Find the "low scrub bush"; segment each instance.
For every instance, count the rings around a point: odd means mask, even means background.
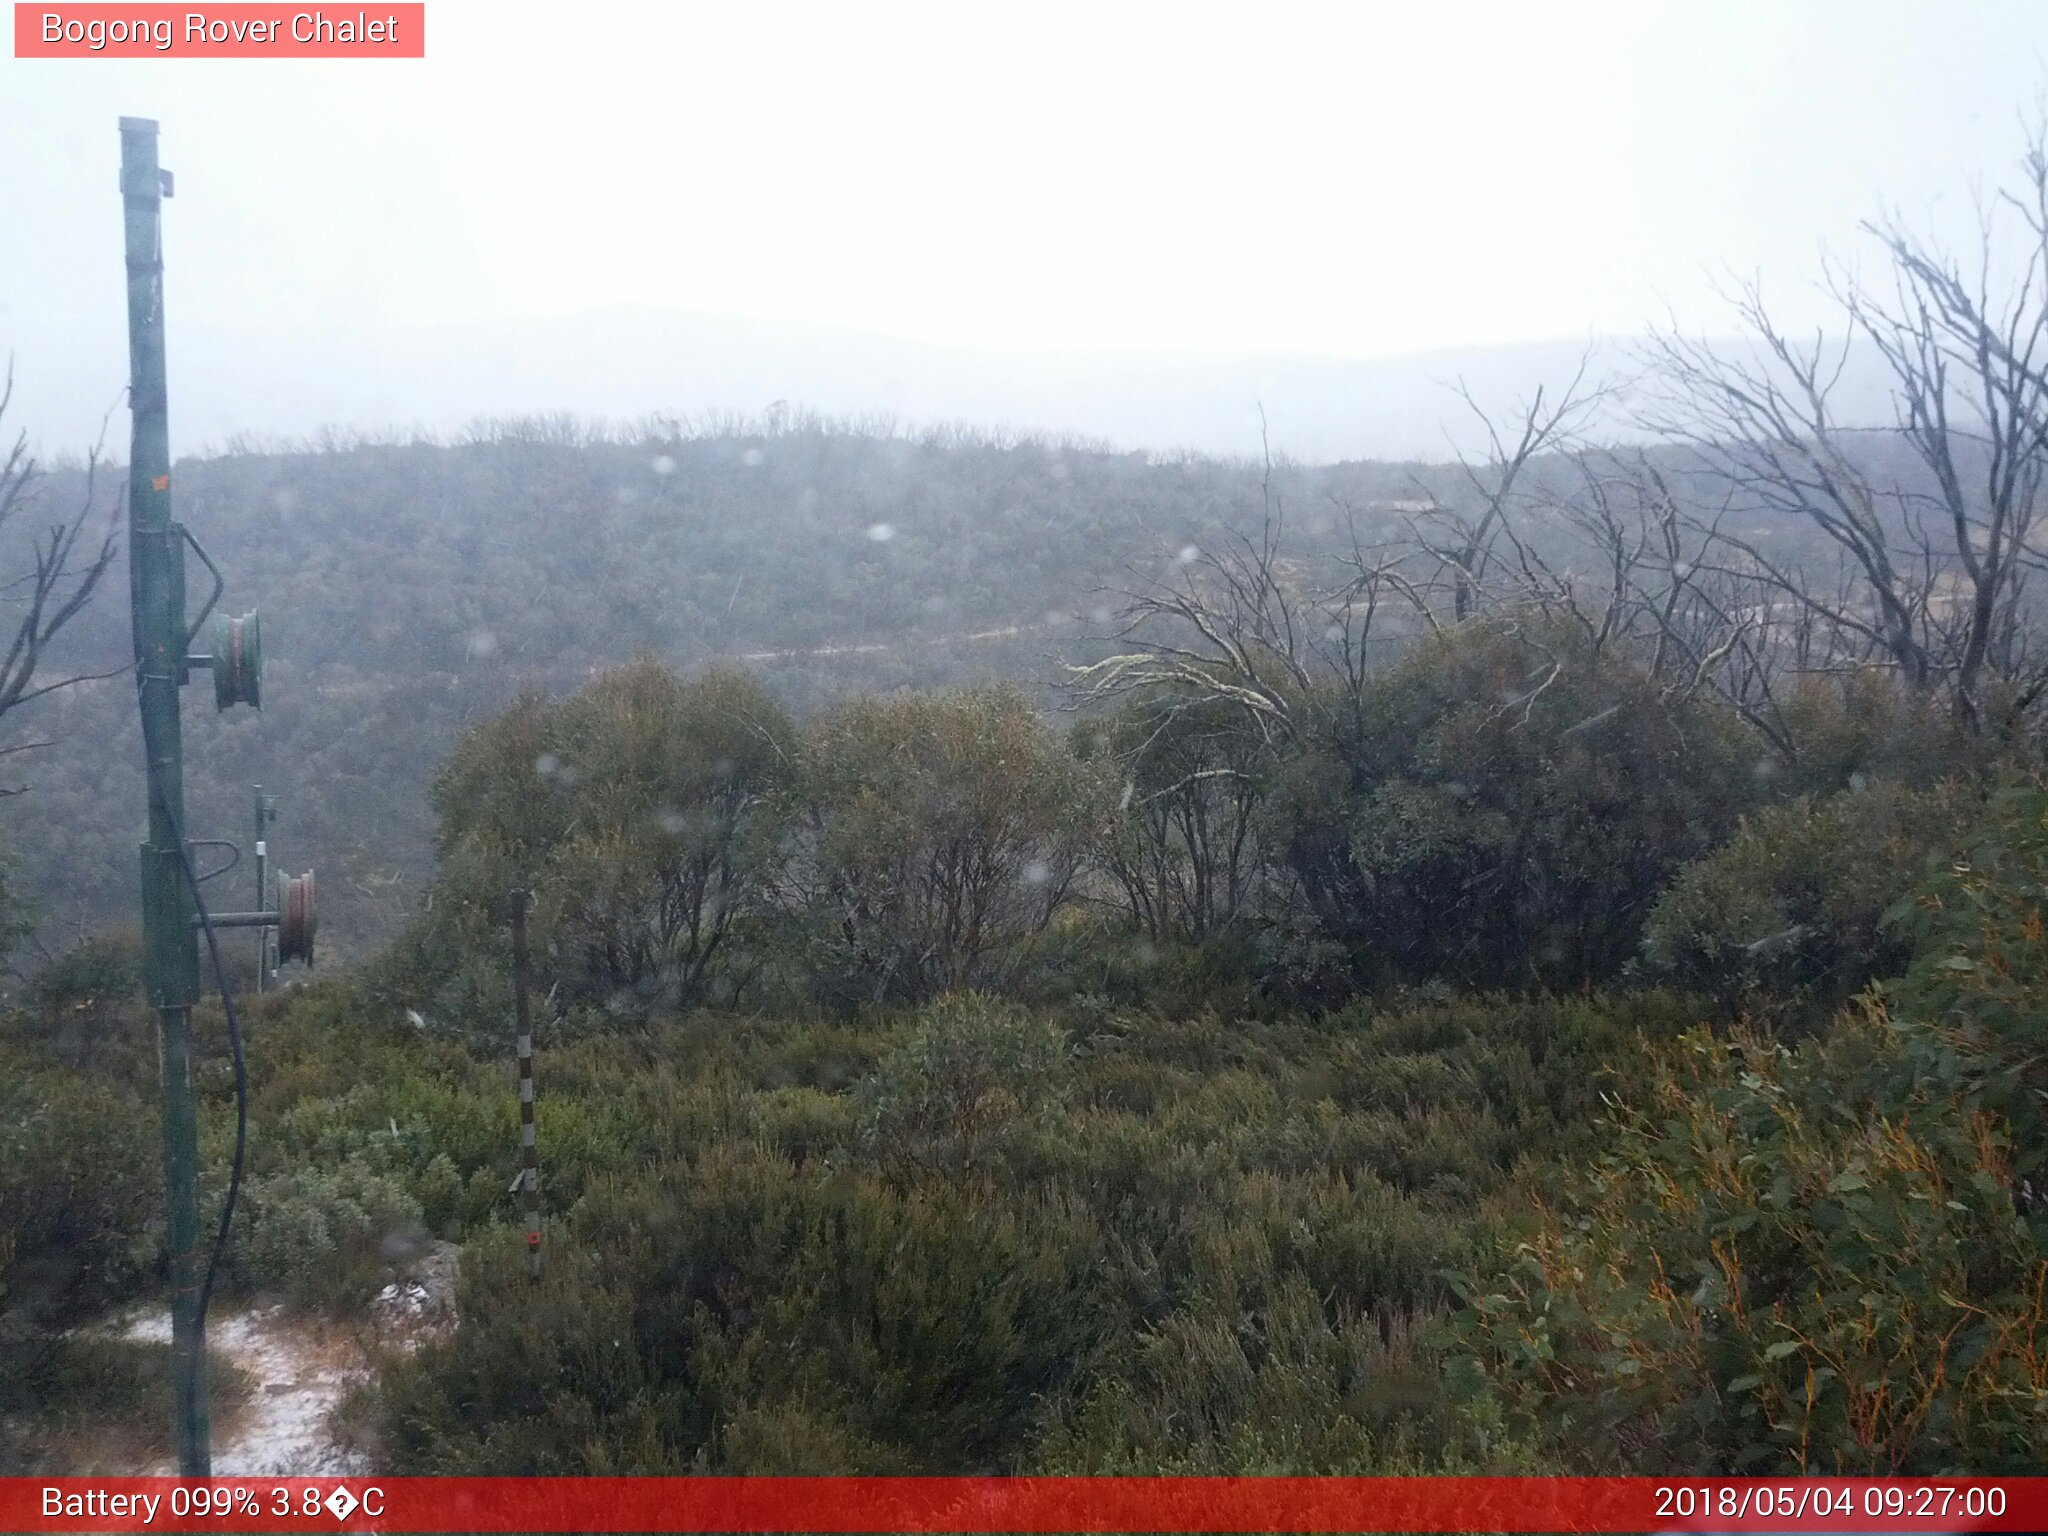
[[[0,1042],[0,1360],[17,1343],[63,1330],[134,1294],[159,1263],[163,1199],[161,1152],[153,1103],[112,1083],[48,1065],[19,1047]]]
[[[173,1393],[173,1357],[169,1343],[109,1337],[84,1330],[41,1339],[37,1348],[11,1357],[0,1375],[0,1475],[132,1475],[137,1468],[172,1456],[170,1428],[165,1408]],[[253,1383],[235,1363],[216,1352],[208,1366],[209,1404],[217,1424],[248,1396]]]
[[[1019,1139],[1045,1130],[1069,1090],[1072,1075],[1069,1044],[1063,1032],[1046,1018],[1015,1005],[972,993],[929,1006],[907,1039],[880,1059],[856,1092],[864,1146],[881,1166],[904,1174],[964,1178],[990,1175]]]
[[[1180,1017],[1103,1005],[1038,1011],[978,994],[953,995],[918,1010],[777,1023],[699,1016],[562,1048],[542,1098],[542,1138],[605,1111],[634,1138],[588,1160],[575,1193],[551,1184],[547,1277],[530,1285],[515,1232],[488,1226],[472,1238],[464,1265],[460,1330],[396,1369],[384,1387],[384,1437],[406,1472],[939,1472],[1079,1470],[1467,1470],[1521,1465],[1502,1409],[1452,1404],[1421,1336],[1451,1298],[1443,1275],[1476,1267],[1517,1163],[1583,1142],[1604,1081],[1699,1011],[1675,993],[1623,997],[1481,998],[1326,1014]]]
[[[1790,1046],[1753,1033],[1689,1035],[1672,1047],[1609,1120],[1603,1154],[1561,1175],[1501,1268],[1467,1282],[1461,1333],[1483,1377],[1573,1461],[1611,1469],[1889,1474],[2022,1471],[2036,1465],[2048,1422],[2048,1202],[2043,1201],[2041,1018],[2048,1015],[2048,794],[2017,784],[1998,792],[1969,839],[1970,854],[1927,881],[1904,914],[1918,945],[1906,977],[1844,1011],[1825,1034]]]
[[[1646,967],[1660,978],[1717,995],[1725,1004],[1783,1016],[1795,1010],[1824,1016],[1874,979],[1902,972],[1912,952],[1911,936],[1886,922],[1887,913],[1918,886],[1949,851],[1963,804],[1959,791],[1911,790],[1895,783],[1879,783],[1817,799],[1805,797],[1758,812],[1720,850],[1685,869],[1658,901],[1646,929],[1643,952]]]
[[[423,1252],[428,1236],[419,1202],[397,1179],[374,1170],[361,1158],[351,1158],[327,1169],[305,1168],[251,1177],[243,1191],[244,1213],[234,1226],[231,1259],[234,1277],[246,1288],[308,1306],[339,1306],[364,1302],[400,1267]]]
[[[59,1063],[144,1086],[154,1075],[155,1059],[149,1047],[155,1019],[141,996],[139,939],[134,934],[114,932],[89,936],[62,951],[30,975],[14,1026],[21,1039],[32,1041]]]

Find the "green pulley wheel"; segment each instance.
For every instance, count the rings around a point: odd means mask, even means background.
[[[218,709],[223,711],[240,702],[260,709],[262,655],[259,616],[254,610],[239,619],[219,615],[212,622],[212,664]]]

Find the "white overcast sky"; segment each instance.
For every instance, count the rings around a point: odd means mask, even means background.
[[[515,0],[429,0],[425,61],[0,61],[0,347],[11,322],[98,327],[120,300],[116,117],[156,116],[179,185],[170,228],[174,314],[188,323],[298,328],[485,322],[633,303],[838,325],[935,342],[1013,348],[1389,355],[1447,347],[1636,331],[1670,305],[1687,324],[1712,327],[1705,273],[1760,268],[1795,306],[1824,246],[1853,251],[1856,223],[1886,203],[1958,231],[1971,220],[1970,189],[2002,173],[2020,150],[2020,119],[2048,87],[2048,4],[2042,0],[1638,3],[1042,4],[519,3]]]

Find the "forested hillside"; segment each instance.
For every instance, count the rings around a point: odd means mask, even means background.
[[[340,951],[356,953],[389,932],[429,866],[425,782],[465,721],[502,703],[523,679],[563,687],[643,648],[687,669],[716,659],[739,660],[799,711],[862,690],[1008,677],[1039,685],[1115,604],[1100,589],[1167,572],[1178,551],[1260,515],[1260,470],[1196,459],[1168,465],[1097,448],[1002,444],[965,433],[914,439],[822,425],[590,442],[559,422],[496,427],[461,445],[354,445],[188,461],[178,468],[179,511],[229,576],[228,610],[261,609],[268,660],[262,715],[190,712],[194,830],[244,838],[251,782],[283,794],[278,847],[322,872],[328,930]],[[118,918],[129,903],[141,793],[132,686],[119,678],[50,697],[24,727],[56,741],[17,776],[35,788],[9,807],[9,840],[54,917]],[[1417,494],[1399,466],[1279,473],[1310,534],[1328,540],[1337,498],[1359,508]],[[125,558],[70,642],[95,671],[118,663],[126,645]]]
[[[393,932],[431,866],[425,783],[465,723],[500,705],[525,681],[561,689],[642,650],[687,671],[718,661],[744,666],[799,715],[860,692],[1008,678],[1050,703],[1065,664],[1099,658],[1133,591],[1147,589],[1278,520],[1290,577],[1307,588],[1340,556],[1439,539],[1483,515],[1506,464],[1301,466],[1120,453],[1098,445],[1010,442],[964,430],[914,435],[815,420],[597,434],[566,420],[491,423],[463,443],[339,442],[184,461],[176,472],[180,513],[230,579],[224,609],[261,611],[267,669],[262,713],[216,715],[200,693],[187,723],[194,833],[247,841],[252,783],[283,797],[275,845],[293,868],[318,868],[330,954],[360,955]],[[19,717],[22,734],[55,743],[21,759],[11,782],[33,786],[3,813],[7,842],[46,925],[72,929],[128,917],[140,814],[140,748],[131,683],[118,676],[53,694]],[[1534,458],[1517,491],[1523,533],[1566,563],[1604,560],[1561,511],[1584,469],[1554,454]],[[118,667],[128,645],[124,550],[99,600],[64,637],[64,660],[92,673]],[[1804,522],[1755,514],[1742,527],[1763,546],[1833,566]],[[1884,475],[1914,474],[1896,445],[1864,436],[1855,446]],[[81,492],[76,475],[54,476],[47,500],[68,507]],[[1666,454],[1677,484],[1702,471]],[[120,475],[100,470],[101,500]]]

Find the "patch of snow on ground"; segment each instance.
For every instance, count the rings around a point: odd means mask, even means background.
[[[367,1353],[337,1331],[274,1305],[235,1312],[216,1310],[207,1329],[208,1353],[239,1368],[251,1381],[250,1397],[212,1425],[212,1471],[215,1476],[344,1476],[375,1472],[357,1451],[336,1443],[329,1421],[346,1392],[369,1377]],[[380,1347],[407,1351],[453,1322],[452,1293],[459,1251],[453,1244],[438,1243],[408,1277],[388,1284],[371,1305],[370,1316]],[[140,1313],[121,1326],[119,1336],[138,1342],[170,1343],[171,1329],[168,1309]],[[153,1470],[161,1476],[175,1473],[175,1464],[166,1463]]]
[[[333,1443],[327,1422],[346,1391],[367,1376],[363,1366],[345,1363],[345,1353],[281,1307],[266,1307],[213,1317],[207,1331],[208,1353],[236,1365],[251,1381],[250,1397],[213,1426],[212,1472],[216,1476],[351,1476],[371,1470],[352,1452]],[[147,1313],[130,1322],[121,1335],[139,1342],[169,1342],[168,1311]],[[156,1469],[159,1475],[174,1474],[176,1465],[165,1464]]]

